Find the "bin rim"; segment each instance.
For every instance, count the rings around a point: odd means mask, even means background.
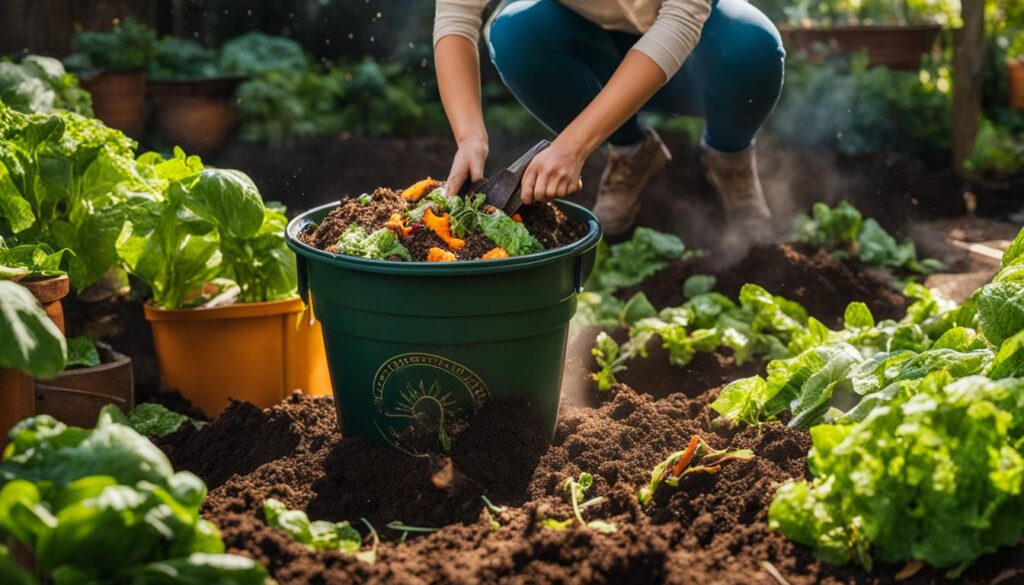
[[[562,259],[577,257],[595,247],[602,237],[603,231],[596,217],[589,209],[574,203],[560,200],[553,203],[561,208],[570,209],[583,217],[588,229],[584,236],[569,245],[520,256],[502,259],[447,262],[410,262],[369,259],[327,252],[306,244],[298,239],[298,233],[313,221],[309,218],[323,211],[332,209],[342,204],[339,200],[307,210],[290,221],[286,229],[287,245],[298,255],[334,266],[361,271],[388,274],[435,276],[464,275],[507,272],[546,264]]]

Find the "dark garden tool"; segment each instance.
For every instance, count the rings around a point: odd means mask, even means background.
[[[510,216],[516,212],[521,205],[521,182],[526,169],[531,161],[537,154],[550,145],[549,141],[543,139],[507,168],[500,171],[494,175],[466,186],[460,191],[460,195],[476,193],[484,193],[486,197],[486,203],[498,208]]]

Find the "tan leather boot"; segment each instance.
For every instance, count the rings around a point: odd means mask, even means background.
[[[646,129],[644,138],[640,144],[622,147],[610,145],[608,158],[600,183],[594,211],[607,235],[619,235],[628,231],[634,225],[639,210],[640,198],[649,181],[671,158],[671,154],[656,132],[651,129]]]
[[[717,191],[722,201],[730,228],[744,232],[748,238],[757,241],[766,239],[770,236],[771,228],[770,223],[771,213],[767,205],[757,170],[755,151],[753,146],[736,153],[727,153],[718,151],[702,142],[703,160],[708,180]]]

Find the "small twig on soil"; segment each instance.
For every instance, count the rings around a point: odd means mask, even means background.
[[[788,581],[778,570],[771,562],[767,561],[762,561],[761,565],[766,571],[772,577],[781,585],[791,585]]]
[[[993,578],[989,585],[998,585],[1020,575],[1024,574],[1024,570],[1014,569],[1006,569]]]
[[[924,563],[918,560],[911,560],[894,576],[895,581],[901,581],[906,580],[912,577],[920,571],[924,567]]]

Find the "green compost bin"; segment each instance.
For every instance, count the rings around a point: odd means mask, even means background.
[[[364,259],[325,252],[302,243],[297,237],[310,223],[318,223],[340,203],[332,203],[307,211],[288,223],[287,243],[296,252],[300,295],[307,303],[311,296],[314,314],[321,323],[340,427],[344,436],[363,436],[418,456],[445,446],[444,430],[457,421],[468,421],[488,402],[515,398],[533,405],[540,430],[552,436],[556,422],[569,322],[576,310],[576,296],[592,270],[602,230],[593,213],[578,205],[560,200],[555,204],[571,219],[588,227],[585,235],[571,245],[515,258],[441,263],[412,263]],[[421,421],[425,416],[440,423],[437,445],[426,445],[408,429],[414,420]]]

